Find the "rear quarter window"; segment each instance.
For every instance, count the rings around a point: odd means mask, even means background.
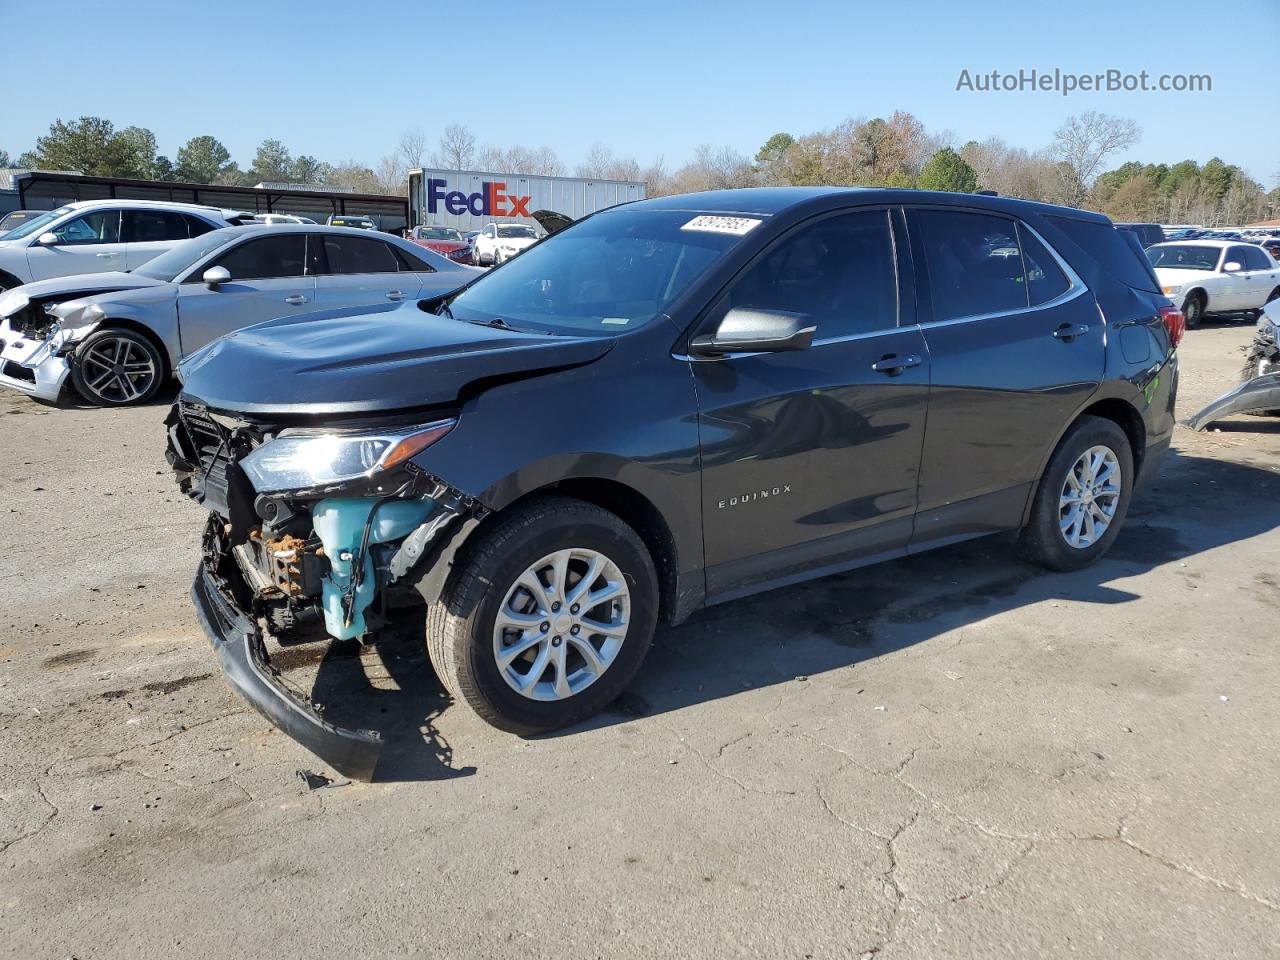
[[[1049,215],[1044,217],[1091,257],[1114,278],[1133,288],[1157,294],[1162,292],[1149,266],[1140,256],[1139,251],[1117,230],[1110,224]]]

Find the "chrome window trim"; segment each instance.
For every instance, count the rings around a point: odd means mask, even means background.
[[[1068,279],[1069,287],[1055,298],[1040,304],[1008,310],[951,318],[918,325],[926,328],[953,325],[1035,312],[1055,308],[1071,301],[1088,292],[1088,288],[1080,276],[1060,254],[1053,245],[1029,224],[1020,218],[1014,217],[1014,223],[1018,229],[1025,229],[1042,244]],[[1023,254],[1019,243],[1020,256]]]

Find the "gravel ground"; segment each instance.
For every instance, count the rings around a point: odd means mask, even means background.
[[[186,600],[202,515],[175,490],[162,457],[162,405],[132,411],[54,410],[6,394],[0,407],[0,941],[12,957],[145,958],[328,955],[443,957],[749,956],[754,957],[1260,957],[1280,954],[1280,746],[1280,667],[1276,655],[1280,565],[1280,422],[1242,417],[1202,436],[1180,428],[1160,480],[1138,502],[1107,560],[1078,574],[1048,574],[1022,565],[1003,542],[983,541],[812,583],[699,614],[678,629],[662,631],[640,678],[606,716],[558,735],[527,741],[493,731],[445,697],[411,631],[373,650],[290,651],[301,680],[347,691],[343,719],[382,728],[393,755],[379,783],[346,783],[250,711],[226,687]],[[1233,383],[1248,327],[1194,330],[1183,345],[1181,417]],[[332,780],[314,790],[299,770]]]

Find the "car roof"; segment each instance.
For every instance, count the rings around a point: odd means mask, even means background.
[[[1168,241],[1152,245],[1152,247],[1175,246],[1198,246],[1221,249],[1231,246],[1243,245],[1251,245],[1246,241],[1209,238]]]
[[[102,199],[71,202],[63,206],[77,210],[108,206],[139,208],[173,209],[181,212],[192,211],[221,216],[232,211],[212,206],[174,201],[164,201],[120,198],[118,199]]]
[[[676,195],[625,203],[627,209],[639,208],[707,213],[773,215],[807,206],[823,207],[842,197],[857,201],[856,205],[887,203],[935,204],[983,209],[1014,215],[1029,209],[1039,213],[1109,224],[1110,220],[1103,215],[1090,211],[1009,197],[895,188],[818,186],[814,187],[773,187],[733,189]]]

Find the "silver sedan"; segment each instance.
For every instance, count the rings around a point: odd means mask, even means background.
[[[175,370],[181,359],[223,334],[267,320],[310,313],[397,306],[450,293],[480,272],[393,236],[355,229],[302,225],[226,227],[186,241],[131,272],[84,275],[25,284],[0,295],[0,384],[43,400],[57,401],[69,378],[83,398],[105,407],[146,402]]]

